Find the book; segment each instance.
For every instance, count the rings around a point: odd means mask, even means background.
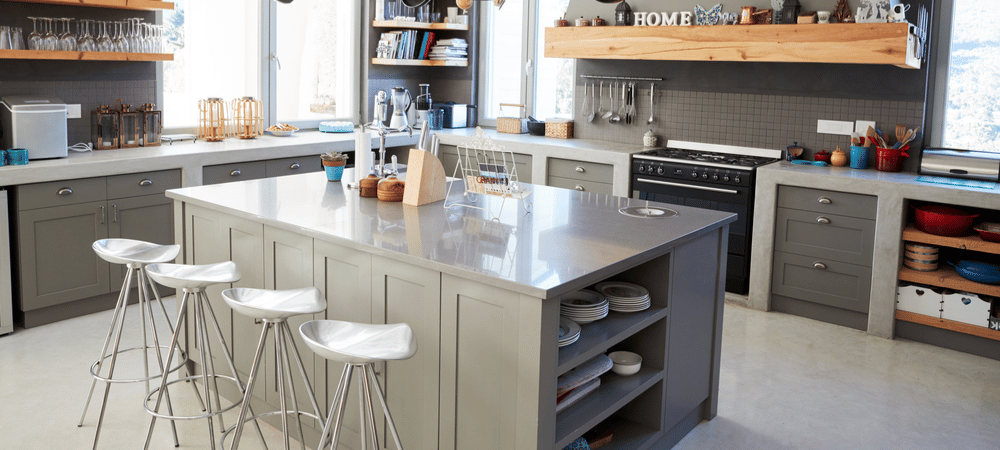
[[[424,32],[423,35],[417,58],[421,60],[426,59],[426,51],[428,44],[428,40],[429,32]]]

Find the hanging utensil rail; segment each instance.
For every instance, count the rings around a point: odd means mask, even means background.
[[[594,75],[580,75],[580,78],[589,79],[613,80],[634,81],[663,81],[663,78],[637,77],[614,76]]]

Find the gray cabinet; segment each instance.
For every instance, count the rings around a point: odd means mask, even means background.
[[[444,145],[440,145],[438,156],[442,163],[447,176],[451,177],[454,173],[459,157],[459,150],[457,146]],[[517,172],[518,178],[521,182],[528,183],[532,183],[532,155],[513,153],[514,162]],[[470,151],[468,156],[471,158],[480,158],[481,161],[487,161],[486,155],[482,153],[478,153]],[[466,156],[463,148],[462,158]],[[494,164],[497,162],[489,161]]]
[[[203,185],[210,185],[231,182],[252,180],[265,178],[266,174],[266,165],[264,161],[251,161],[238,163],[207,166],[203,167]]]
[[[265,161],[265,177],[269,178],[280,176],[322,171],[323,169],[319,156],[309,155],[307,156],[269,160]]]
[[[872,271],[870,266],[862,266],[826,259],[780,252],[775,252],[772,275],[772,290],[775,294],[864,313],[868,312]]]
[[[551,186],[610,195],[613,191],[613,165],[555,158],[550,158],[547,167],[547,185]]]

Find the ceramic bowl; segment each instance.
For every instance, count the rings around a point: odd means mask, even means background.
[[[282,131],[278,130],[280,131],[269,131],[267,132],[275,136],[282,137],[286,137],[291,136],[294,132],[295,134],[295,130],[286,130]]]
[[[617,374],[624,376],[632,375],[638,372],[641,367],[642,357],[636,353],[625,351],[616,351],[608,354],[608,356],[613,361],[612,371]]]

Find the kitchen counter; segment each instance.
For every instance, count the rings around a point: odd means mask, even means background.
[[[845,167],[797,165],[783,161],[758,168],[757,174],[752,259],[749,305],[755,309],[770,310],[772,270],[777,202],[777,189],[779,185],[795,186],[877,196],[877,205],[872,272],[871,297],[867,331],[871,335],[890,338],[894,335],[895,298],[901,261],[901,236],[908,214],[906,206],[910,200],[925,201],[962,206],[1000,210],[1000,188],[983,189],[916,181],[918,174],[882,172],[872,169],[858,170]]]
[[[639,218],[620,214],[620,207],[647,206],[649,202],[528,184],[531,213],[526,213],[520,202],[482,194],[475,203],[499,214],[457,206],[446,209],[438,202],[416,207],[364,198],[341,183],[327,182],[322,172],[166,191],[174,199],[178,241],[183,243],[183,261],[192,265],[234,260],[244,276],[236,286],[283,290],[308,285],[321,289],[330,305],[326,312],[311,317],[379,323],[407,322],[413,328],[420,349],[411,360],[390,363],[381,373],[391,411],[407,449],[508,448],[558,450],[611,414],[621,416],[615,437],[640,447],[669,448],[701,421],[717,415],[725,268],[728,228],[735,214],[670,205],[679,214],[668,218]],[[583,327],[578,342],[558,349],[560,295],[607,280],[629,281],[647,287],[653,306],[641,312],[615,313]],[[607,373],[594,393],[556,415],[556,378],[588,360],[611,350],[631,350],[644,356],[642,371],[630,377]],[[220,321],[234,337],[237,371],[247,373],[257,326],[235,314]],[[312,378],[330,402],[338,368],[307,358]],[[273,409],[274,393],[255,393],[254,403]],[[350,446],[357,438],[348,412],[344,438]],[[447,201],[463,201],[462,189],[453,189]],[[310,317],[291,318],[293,328]],[[217,312],[229,310],[215,298]]]

